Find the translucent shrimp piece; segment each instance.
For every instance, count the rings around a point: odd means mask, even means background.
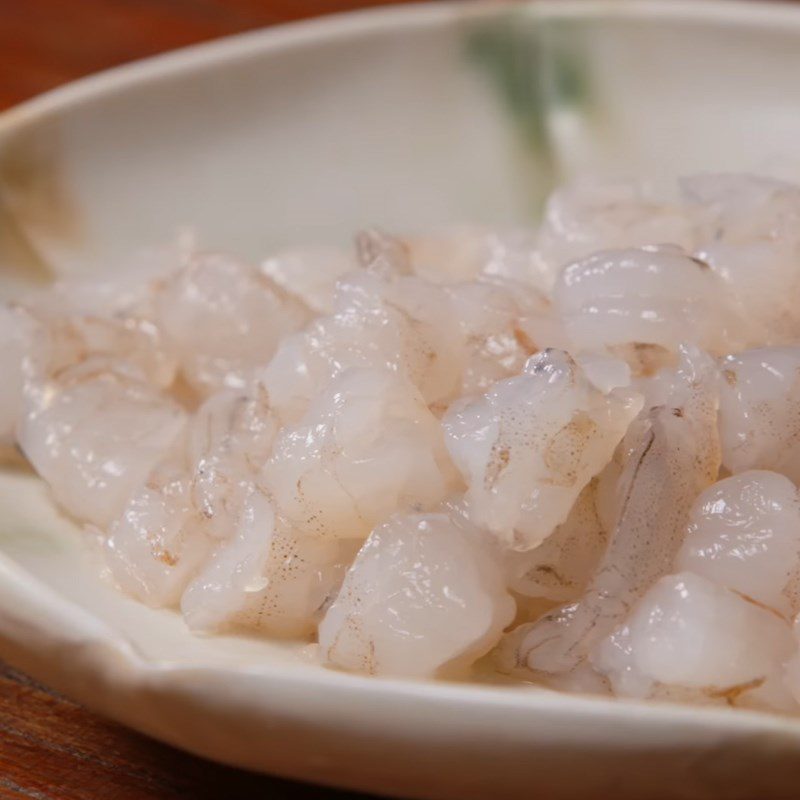
[[[94,369],[104,368],[134,380],[148,383],[157,388],[167,388],[172,384],[176,373],[176,363],[166,351],[159,331],[149,321],[128,319],[120,321],[101,317],[65,315],[43,321],[37,337],[38,342],[33,363],[40,379],[74,368],[80,369],[85,362],[91,361]]]
[[[507,281],[544,293],[548,292],[555,277],[551,267],[543,262],[538,251],[535,232],[524,229],[495,231],[474,227],[463,227],[449,230],[439,234],[412,238],[405,242],[409,267],[417,275],[433,283],[442,284],[454,284],[485,279]]]
[[[355,241],[357,260],[360,266],[376,275],[386,278],[402,275],[410,275],[414,273],[411,257],[411,247],[410,243],[376,228],[361,230],[357,235]],[[435,279],[424,276],[430,281]]]
[[[708,264],[721,277],[739,304],[739,323],[744,339],[752,344],[779,344],[795,342],[800,331],[800,314],[793,299],[800,288],[797,266],[800,248],[800,187],[771,179],[732,174],[708,174],[681,180],[685,200],[697,227],[697,256]]]
[[[283,429],[276,440],[273,452],[262,473],[264,484],[272,493],[281,512],[302,535],[364,539],[375,525],[397,509],[430,509],[440,502],[451,489],[454,475],[445,450],[441,428],[414,388],[400,377],[388,372],[354,369],[340,375],[313,404],[300,424]]]
[[[202,515],[212,536],[226,538],[231,532],[230,518],[242,501],[235,487],[253,482],[269,457],[278,427],[263,389],[257,386],[251,389],[238,391],[223,390],[211,396],[200,408],[190,423],[188,439],[188,454],[192,475],[191,497],[194,504]]]
[[[319,626],[319,638],[323,659],[329,664],[351,671],[419,677],[459,673],[493,646],[514,615],[514,603],[504,589],[502,569],[476,537],[475,532],[462,528],[444,514],[422,514],[395,517],[373,531],[347,574],[341,590]]]
[[[33,322],[21,310],[0,304],[0,377],[0,448],[12,444],[16,427],[23,410],[23,391],[25,380],[25,360],[30,350],[35,335]]]
[[[153,321],[154,315],[153,303],[157,289],[166,278],[184,265],[191,256],[193,243],[187,240],[177,242],[171,245],[139,250],[130,257],[114,264],[112,269],[86,277],[61,280],[27,296],[24,301],[35,307],[38,312],[50,318],[68,316],[90,317],[118,321]]]
[[[335,378],[349,368],[374,368],[399,373],[403,346],[403,332],[394,315],[383,311],[367,312],[351,310],[315,320],[305,332],[285,337],[274,357],[259,378],[269,397],[270,403],[282,424],[295,424],[307,413],[310,403]]]
[[[518,374],[529,357],[539,350],[536,344],[528,335],[526,322],[531,315],[545,311],[543,298],[521,285],[503,284],[484,281],[456,284],[449,288],[448,293],[454,305],[466,349],[466,360],[461,379],[460,394],[484,393],[496,381]]]
[[[749,602],[737,594],[691,572],[683,572],[662,578],[639,600],[625,623],[595,647],[591,660],[596,669],[609,677],[615,694],[641,697],[682,695],[685,699],[791,710],[794,704],[782,685],[782,665],[795,649],[789,624],[773,613]]]
[[[676,569],[693,572],[750,598],[783,614],[797,613],[800,609],[800,498],[794,484],[781,474],[764,471],[748,471],[717,482],[700,494],[692,508],[686,537],[675,561]]]
[[[583,597],[548,614],[528,628],[519,639],[517,662],[542,673],[561,673],[570,671],[581,663],[594,643],[608,634],[623,620],[631,606],[655,580],[668,572],[683,541],[691,505],[700,493],[716,479],[720,463],[716,424],[717,408],[717,377],[714,361],[705,354],[686,350],[668,398],[672,404],[653,407],[636,428],[639,441],[627,459],[619,480],[620,504],[616,524],[607,549]]]
[[[182,373],[189,384],[203,396],[223,387],[242,388],[256,369],[267,364],[283,335],[299,329],[307,322],[309,313],[305,306],[289,296],[267,277],[254,268],[239,263],[225,256],[209,253],[195,254],[188,264],[165,283],[156,297],[157,323],[181,365]]]
[[[339,309],[344,312],[373,314],[386,312],[401,335],[401,346],[392,354],[396,370],[403,373],[420,391],[429,404],[445,403],[457,395],[466,354],[455,309],[449,295],[445,290],[415,276],[395,275],[383,278],[368,271],[349,276],[337,286]]]
[[[381,369],[402,375],[419,388],[428,404],[443,404],[458,392],[465,356],[461,333],[450,300],[442,290],[413,277],[382,276],[363,271],[340,281],[337,313],[313,321],[304,332],[284,338],[276,354],[259,378],[269,395],[271,405],[283,424],[297,422],[307,410],[310,403],[333,379],[349,368]]]
[[[374,230],[363,231],[357,239],[360,264],[366,268],[384,270],[387,266],[397,274],[413,274],[433,284],[452,285],[484,280],[504,282],[508,281],[529,291],[533,290],[546,295],[555,279],[551,268],[543,262],[538,251],[535,232],[527,229],[515,229],[498,231],[464,226],[433,234],[402,239]]]
[[[559,268],[570,262],[587,257],[594,253],[611,249],[640,247],[648,245],[671,244],[690,249],[694,240],[691,221],[681,208],[656,201],[648,196],[643,187],[634,183],[618,182],[595,182],[579,184],[556,191],[548,201],[543,224],[538,237],[538,245],[541,259],[549,265],[554,283]]]
[[[317,538],[299,535],[285,525],[277,525],[272,536],[268,541],[268,556],[261,575],[263,588],[253,591],[258,581],[243,595],[234,612],[229,615],[229,625],[282,637],[308,637],[314,633],[329,603],[339,590],[347,569],[361,545],[361,541],[347,540],[321,540]]]
[[[300,637],[310,635],[316,627],[331,596],[338,590],[347,567],[358,549],[359,543],[348,541],[326,541],[300,536],[274,515],[273,508],[266,495],[253,484],[241,486],[235,495],[240,501],[239,508],[226,508],[230,526],[228,538],[216,541],[213,550],[181,597],[181,608],[190,629],[211,632],[234,629],[246,629],[281,637]]]
[[[213,541],[206,533],[202,517],[191,500],[191,481],[182,465],[166,463],[157,467],[142,486],[135,490],[120,517],[111,524],[105,546],[106,563],[116,583],[127,593],[152,607],[165,607],[177,605],[184,590],[210,553]]]
[[[333,312],[336,282],[342,277],[356,268],[356,261],[352,254],[343,249],[332,247],[309,247],[282,251],[264,260],[260,266],[261,272],[267,276],[288,294],[294,297],[314,312],[320,314],[329,314]]]
[[[177,364],[173,354],[168,353],[162,332],[156,324],[155,298],[164,281],[190,256],[186,246],[175,246],[140,253],[130,261],[115,265],[115,270],[86,279],[74,279],[61,281],[21,299],[20,304],[40,328],[35,348],[38,357],[44,361],[42,370],[52,372],[75,365],[89,358],[106,360],[108,368],[151,383],[159,387],[169,387],[174,380]]]
[[[721,359],[720,366],[722,374],[720,405],[720,431],[723,463],[733,473],[751,469],[765,469],[783,473],[796,483],[800,482],[800,347],[774,347],[751,350]]]
[[[678,362],[678,353],[661,345],[638,342],[631,342],[607,347],[608,352],[616,358],[624,361],[629,367],[634,378],[650,378],[663,370],[667,371],[676,369]]]
[[[629,387],[631,383],[632,373],[630,368],[626,362],[603,353],[586,352],[579,355],[576,360],[589,382],[600,391],[606,394],[611,392],[615,389]]]
[[[486,252],[481,269],[481,275],[487,278],[509,282],[513,285],[517,284],[547,295],[553,286],[555,275],[551,265],[546,263],[539,252],[536,235],[532,230],[520,229],[492,233],[486,238]]]
[[[209,398],[199,409],[188,428],[185,465],[171,468],[161,467],[132,498],[120,520],[112,525],[108,543],[109,561],[116,579],[126,590],[153,605],[173,605],[179,601],[188,583],[203,565],[213,549],[220,550],[219,541],[234,540],[237,532],[241,533],[241,517],[254,492],[254,479],[269,454],[276,427],[262,394],[222,390]],[[270,541],[266,532],[263,540]]]
[[[691,340],[706,348],[713,346],[726,347],[723,331],[727,322],[719,307],[724,305],[724,287],[707,266],[678,249],[670,247],[603,251],[569,264],[561,273],[553,291],[554,309],[563,319],[567,334],[578,350],[618,347],[635,343],[660,346],[674,352],[682,341]]]
[[[522,375],[499,382],[481,398],[454,403],[443,420],[449,452],[468,485],[467,495],[472,523],[491,532],[500,541],[519,550],[529,550],[542,543],[565,518],[583,488],[605,466],[641,405],[641,398],[623,388],[606,394],[597,389],[567,352],[548,350],[528,360]]]
[[[36,385],[29,393],[25,413],[19,425],[18,443],[31,464],[50,486],[57,501],[73,516],[104,528],[118,517],[131,494],[144,482],[153,468],[169,454],[183,435],[186,427],[186,414],[182,409],[147,385],[107,371],[93,372],[91,362],[85,362],[80,369],[62,373],[59,380]]]
[[[681,178],[679,184],[684,201],[692,217],[697,237],[722,241],[745,242],[760,238],[783,238],[796,242],[800,237],[796,225],[800,212],[800,186],[772,178],[743,173],[703,173]]]
[[[460,226],[436,233],[412,237],[405,241],[408,257],[408,263],[414,273],[432,283],[443,284],[474,280],[481,272],[491,255],[491,243],[492,235],[488,230],[478,227]]]
[[[597,480],[593,479],[582,491],[565,522],[558,526],[552,534],[536,548],[524,554],[510,552],[508,557],[511,576],[509,588],[526,597],[537,597],[560,602],[577,599],[583,592],[604,553],[608,539],[599,517],[596,505]]]
[[[195,631],[211,632],[224,628],[232,616],[244,606],[248,594],[263,591],[266,581],[264,574],[269,555],[270,542],[275,532],[275,513],[267,495],[252,483],[237,493],[242,500],[232,519],[232,530],[229,538],[219,542],[199,572],[184,590],[180,603],[182,612],[189,628]]]

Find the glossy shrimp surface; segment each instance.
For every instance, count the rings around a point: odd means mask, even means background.
[[[183,238],[93,279],[62,281],[0,306],[0,450],[9,466],[24,455],[65,515],[101,545],[107,579],[150,607],[174,609],[197,635],[240,634],[300,641],[329,669],[412,678],[519,680],[563,691],[800,713],[800,309],[800,186],[750,175],[712,174],[684,178],[670,197],[633,182],[583,182],[555,191],[537,228],[460,225],[433,232],[360,231],[350,246],[306,245],[265,255],[254,264]]]

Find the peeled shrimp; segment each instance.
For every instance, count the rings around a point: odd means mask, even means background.
[[[0,304],[0,374],[3,378],[0,382],[0,446],[12,443],[15,430],[23,410],[23,392],[25,376],[24,362],[31,344],[33,323],[22,312]]]
[[[257,476],[269,457],[278,427],[268,403],[268,399],[261,387],[257,386],[242,391],[223,390],[211,396],[198,410],[192,420],[188,431],[187,456],[192,478],[191,497],[193,503],[206,521],[209,535],[224,539],[230,529],[232,513],[236,515],[241,499],[239,488],[257,482]]]
[[[492,532],[499,540],[517,550],[528,550],[540,544],[563,522],[584,486],[610,461],[613,451],[641,406],[639,397],[622,388],[603,394],[587,378],[578,364],[566,352],[546,351],[529,359],[520,376],[501,381],[482,397],[454,404],[444,418],[447,446],[466,483],[471,522]]]
[[[62,373],[57,380],[48,380],[31,390],[24,415],[18,427],[18,443],[27,458],[49,485],[56,500],[76,518],[105,528],[118,517],[131,494],[143,483],[152,470],[178,443],[185,432],[187,415],[177,404],[157,392],[146,384],[107,371],[93,372],[91,362],[85,362],[79,369]]]
[[[320,625],[319,638],[324,661],[339,667],[371,674],[405,675],[418,677],[458,673],[492,647],[514,615],[514,603],[504,589],[501,567],[473,534],[443,514],[397,516],[375,529],[361,550],[346,576],[342,589]]]
[[[261,263],[260,270],[285,292],[295,298],[314,312],[322,314],[333,313],[336,283],[339,279],[356,268],[356,262],[354,256],[346,251],[331,247],[317,247],[287,250],[275,254]]]
[[[693,242],[693,229],[691,220],[680,206],[657,202],[650,198],[643,187],[633,183],[617,182],[587,182],[564,188],[555,192],[548,201],[543,224],[538,237],[538,249],[543,262],[550,265],[553,284],[560,268],[569,263],[587,257],[596,252],[620,248],[629,248],[668,243],[689,249]]]
[[[723,463],[727,469],[734,473],[752,469],[774,470],[785,474],[796,482],[800,481],[800,348],[790,347],[752,349],[721,359],[720,366],[722,375],[720,405],[720,430]]]
[[[713,360],[701,353],[685,351],[683,364],[675,377],[669,397],[671,404],[657,406],[648,411],[637,432],[638,444],[628,457],[618,483],[620,502],[617,521],[606,552],[583,597],[548,614],[529,628],[519,644],[517,663],[544,673],[568,672],[579,665],[595,642],[607,635],[625,616],[633,603],[661,576],[669,571],[684,537],[690,505],[702,490],[715,480],[719,467],[719,449],[716,426],[717,407],[716,370]]]
[[[185,380],[203,396],[221,388],[243,388],[255,369],[266,363],[277,348],[280,337],[302,327],[309,317],[309,311],[303,304],[285,294],[277,285],[256,269],[217,254],[203,253],[194,256],[188,264],[166,281],[156,296],[157,322],[179,363]]]
[[[696,245],[695,254],[723,279],[729,292],[738,303],[739,333],[751,345],[794,343],[800,333],[800,319],[794,299],[800,286],[797,264],[800,253],[800,187],[779,181],[747,175],[722,175],[708,174],[681,180],[686,207],[694,221]]]
[[[555,310],[563,320],[569,339],[578,350],[620,347],[634,343],[661,347],[674,352],[685,339],[707,348],[724,349],[728,342],[724,332],[726,323],[722,282],[703,262],[695,260],[678,248],[664,246],[604,251],[570,264],[561,272],[553,292]]]
[[[432,509],[451,491],[454,477],[444,446],[440,425],[424,404],[416,389],[401,377],[385,371],[352,369],[341,374],[314,403],[299,425],[283,428],[262,473],[263,484],[272,494],[282,515],[303,535],[339,538],[365,538],[376,524],[397,509]]]
[[[782,683],[782,664],[794,650],[790,627],[786,621],[729,590],[689,571],[661,578],[638,602],[625,623],[595,648],[591,658],[595,668],[609,677],[616,694],[643,697],[675,695],[679,691],[696,702],[715,702],[791,710],[794,704]]]
[[[191,481],[179,460],[158,465],[143,484],[134,491],[121,514],[111,525],[104,545],[107,565],[114,580],[124,591],[153,607],[167,607],[176,605],[189,582],[206,561],[213,545],[213,539],[206,534],[203,517],[191,501]]]
[[[465,355],[458,323],[450,300],[442,289],[426,283],[417,278],[393,275],[385,276],[367,272],[339,281],[336,314],[314,320],[305,331],[285,338],[275,355],[259,378],[269,394],[271,405],[282,422],[296,422],[316,396],[335,378],[348,368],[373,368],[401,374],[419,389],[427,403],[442,403],[454,396],[459,387]]]
[[[607,545],[607,534],[600,520],[596,504],[597,480],[593,479],[582,491],[564,523],[558,526],[550,536],[536,548],[524,554],[514,553],[508,555],[512,578],[508,586],[521,595],[562,602],[575,599],[581,595],[602,556]]]
[[[794,614],[800,610],[800,498],[795,485],[783,475],[765,471],[749,471],[718,481],[699,495],[691,509],[686,537],[676,560],[676,569],[693,572],[737,592],[782,614]]]

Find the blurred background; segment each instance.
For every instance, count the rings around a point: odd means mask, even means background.
[[[0,108],[5,108],[49,89],[93,72],[172,49],[273,24],[359,8],[410,2],[415,0],[0,0]]]

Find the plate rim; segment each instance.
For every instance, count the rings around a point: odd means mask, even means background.
[[[50,587],[4,553],[0,552],[0,646],[5,657],[17,645],[34,660],[48,651],[85,647],[84,670],[110,683],[124,682],[130,688],[156,683],[163,688],[179,685],[188,672],[218,680],[233,673],[249,679],[298,685],[311,682],[320,688],[347,687],[337,711],[342,719],[348,714],[347,698],[353,693],[391,695],[395,703],[431,701],[468,707],[475,713],[487,708],[513,707],[522,714],[556,710],[574,721],[592,719],[618,721],[622,716],[632,721],[646,717],[666,728],[711,730],[733,735],[775,735],[800,747],[800,719],[749,710],[691,706],[674,703],[570,695],[534,688],[356,676],[319,668],[304,670],[300,676],[287,675],[286,667],[237,669],[154,661],[137,652],[123,635]],[[800,8],[769,1],[756,3],[727,0],[590,0],[542,0],[528,3],[450,0],[407,6],[391,6],[345,13],[266,28],[195,45],[103,71],[55,89],[0,113],[0,136],[18,132],[42,119],[82,104],[97,102],[138,85],[267,53],[275,53],[400,28],[407,30],[450,24],[463,19],[497,16],[516,8],[543,18],[559,17],[590,18],[605,17],[686,19],[724,24],[800,30]],[[101,706],[99,710],[131,727],[142,728]],[[31,674],[41,676],[46,670],[27,667]],[[28,626],[25,635],[19,635],[19,626]],[[12,654],[9,664],[21,661]],[[45,609],[45,618],[34,613]]]
[[[136,86],[247,58],[382,32],[425,28],[465,20],[496,17],[512,11],[525,13],[540,19],[559,18],[586,19],[610,18],[686,20],[717,23],[727,27],[760,25],[778,30],[788,27],[800,29],[800,6],[772,0],[575,0],[430,0],[408,5],[396,4],[336,13],[263,27],[186,46],[95,72],[44,92],[0,112],[0,136],[5,136],[53,114],[114,95]]]

